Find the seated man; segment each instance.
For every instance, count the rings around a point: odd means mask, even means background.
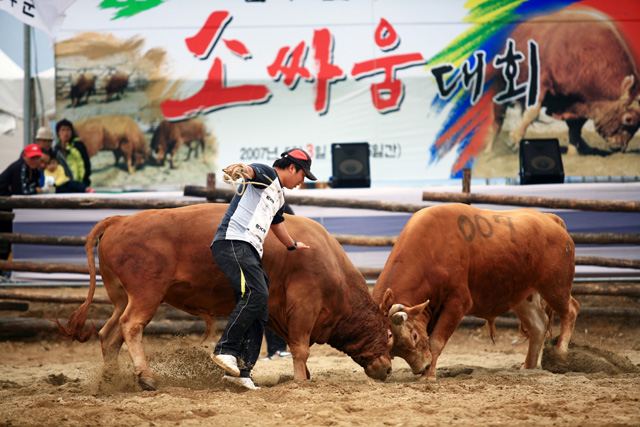
[[[10,165],[0,175],[0,196],[23,195],[36,194],[40,192],[39,186],[41,173],[39,169],[40,160],[43,154],[41,148],[38,144],[28,144],[22,152],[20,158]]]

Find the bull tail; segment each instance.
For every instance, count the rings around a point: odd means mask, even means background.
[[[88,295],[84,303],[72,313],[64,327],[56,317],[59,335],[64,339],[76,340],[80,342],[86,342],[92,335],[96,333],[96,327],[93,323],[88,331],[84,333],[84,328],[89,307],[95,294],[96,282],[95,247],[99,240],[106,230],[111,222],[111,218],[107,218],[96,225],[87,237],[85,246],[90,276],[90,286]]]
[[[492,318],[487,320],[487,325],[490,337],[493,343],[494,345],[495,343],[496,328],[495,325],[495,318]]]

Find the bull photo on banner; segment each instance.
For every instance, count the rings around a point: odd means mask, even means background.
[[[372,184],[377,185],[415,185],[461,177],[463,168],[471,168],[474,178],[518,178],[520,141],[524,139],[558,139],[566,177],[640,176],[640,72],[640,11],[634,1],[585,0],[581,1],[408,1],[380,0],[259,2],[190,0],[183,2],[105,2],[89,0],[72,4],[55,43],[57,119],[71,119],[91,158],[93,186],[120,188],[204,185],[207,174],[235,161],[271,163],[286,149],[298,146],[310,153],[319,182],[329,182],[332,177],[331,144],[368,142]]]

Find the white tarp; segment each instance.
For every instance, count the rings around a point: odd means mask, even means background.
[[[4,52],[0,50],[0,172],[17,159],[24,144],[24,88],[23,84],[24,78],[23,69],[10,59]],[[34,80],[34,91],[36,95],[36,102],[35,109],[37,118],[46,122],[55,116],[55,68],[40,72]]]
[[[0,51],[0,112],[2,115],[0,118],[0,135],[15,128],[15,117],[23,118],[23,84],[24,74],[23,69],[10,59],[4,52]],[[11,120],[13,124],[12,127],[7,128],[7,125]],[[6,117],[4,116],[11,116],[12,120]]]

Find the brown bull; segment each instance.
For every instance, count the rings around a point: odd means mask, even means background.
[[[206,130],[203,122],[199,119],[189,119],[184,121],[174,122],[170,122],[165,120],[160,123],[153,135],[151,143],[151,151],[155,153],[155,160],[158,165],[163,165],[167,156],[171,155],[170,164],[171,169],[175,167],[175,156],[181,145],[186,144],[189,148],[186,160],[189,160],[193,150],[195,153],[195,157],[198,158],[198,147],[200,147],[204,159],[205,151],[205,146]]]
[[[145,389],[155,389],[156,385],[144,354],[142,343],[143,330],[153,317],[162,302],[202,318],[207,325],[203,341],[211,334],[215,317],[228,317],[236,304],[230,284],[215,263],[209,246],[228,205],[204,204],[174,209],[144,211],[131,216],[114,216],[99,222],[87,237],[86,248],[91,279],[89,294],[85,303],[72,314],[64,328],[58,323],[61,334],[85,342],[94,331],[83,333],[87,312],[95,290],[95,274],[94,247],[99,238],[98,255],[104,287],[114,305],[114,313],[99,333],[105,365],[115,364],[122,344],[126,342],[141,386]],[[286,215],[287,227],[291,235],[309,242],[312,250],[288,252],[272,233],[267,236],[262,263],[270,280],[269,313],[269,326],[288,342],[293,356],[294,380],[311,378],[306,364],[312,343],[326,343],[346,353],[363,368],[368,376],[384,380],[391,371],[390,349],[392,345],[390,322],[378,309],[369,292],[364,278],[351,262],[337,241],[319,224],[309,219]]]
[[[640,76],[634,59],[625,42],[613,24],[605,15],[591,8],[565,10],[549,15],[537,17],[519,25],[510,37],[515,43],[515,49],[523,54],[526,59],[521,64],[517,81],[518,85],[526,84],[529,78],[529,69],[525,64],[529,63],[528,41],[533,40],[538,44],[540,73],[539,102],[535,106],[524,111],[522,123],[510,134],[511,144],[517,144],[524,136],[527,128],[537,117],[542,107],[546,107],[546,113],[557,119],[566,121],[569,128],[570,153],[581,152],[588,153],[592,151],[581,137],[581,129],[588,119],[593,119],[597,132],[604,138],[611,150],[624,152],[640,125]],[[504,120],[507,104],[494,103],[494,124],[487,138],[486,151],[490,151]],[[495,89],[497,94],[504,89],[504,79],[497,77]]]
[[[556,346],[560,355],[566,354],[580,304],[570,295],[574,274],[574,244],[560,217],[528,209],[501,211],[484,210],[462,204],[449,204],[423,209],[413,215],[400,235],[374,288],[373,295],[380,308],[389,315],[393,323],[394,345],[390,355],[405,358],[414,374],[422,374],[421,379],[436,380],[436,361],[465,314],[487,319],[493,337],[495,318],[512,310],[521,321],[521,329],[529,339],[529,347],[523,369],[535,369],[538,365],[544,338],[550,327],[552,311],[558,312],[562,329]],[[543,306],[540,296],[548,306]]]
[[[86,96],[85,103],[88,103],[89,97],[91,94],[95,93],[95,82],[96,78],[94,74],[84,73],[76,73],[71,75],[71,86],[70,91],[71,107],[74,108],[80,104],[82,98]]]
[[[129,116],[123,115],[98,115],[84,118],[76,122],[74,126],[79,137],[85,144],[90,157],[103,150],[110,150],[114,152],[116,166],[122,156],[124,157],[127,169],[130,174],[134,173],[135,169],[144,164],[147,158],[147,141],[135,120]]]
[[[120,99],[128,85],[129,79],[129,75],[122,73],[113,73],[107,75],[103,77],[103,86],[106,93],[105,102],[109,102],[110,99],[115,95]]]

